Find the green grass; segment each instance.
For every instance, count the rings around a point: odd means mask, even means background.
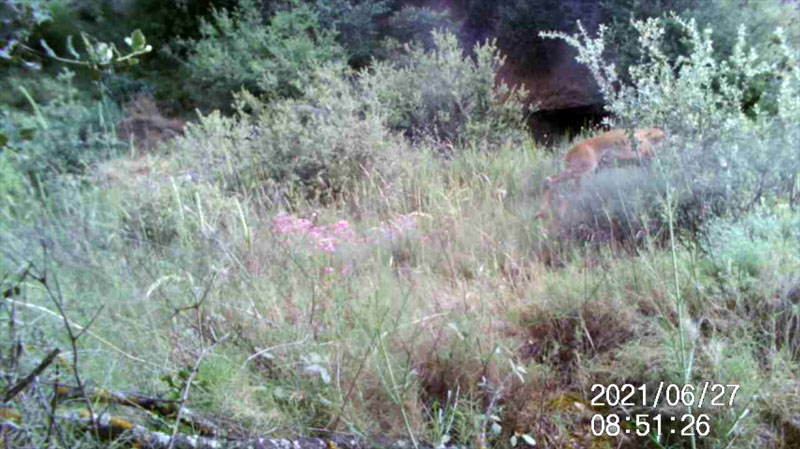
[[[488,432],[490,445],[503,447],[513,432],[527,433],[551,448],[586,440],[590,413],[559,400],[566,393],[588,404],[592,384],[711,382],[742,385],[733,406],[710,409],[712,436],[694,440],[695,447],[786,447],[800,405],[789,397],[798,389],[797,313],[786,296],[787,286],[797,279],[797,265],[766,259],[746,285],[727,275],[722,283],[712,262],[690,239],[677,241],[673,252],[656,244],[625,248],[559,240],[549,225],[532,221],[551,156],[530,144],[522,148],[500,148],[493,152],[461,151],[449,162],[417,153],[401,160],[394,183],[366,179],[348,199],[323,207],[302,206],[291,216],[308,218],[319,229],[345,219],[355,234],[337,241],[334,252],[321,251],[309,236],[278,233],[275,227],[276,210],[255,196],[247,197],[210,183],[188,180],[185,154],[113,160],[96,171],[89,188],[66,187],[44,204],[32,201],[28,214],[4,217],[2,230],[4,287],[29,260],[48,269],[48,282],[58,282],[68,318],[83,326],[102,308],[91,329],[81,340],[79,369],[97,387],[156,395],[171,390],[160,378],[192,367],[205,349],[228,337],[203,359],[189,396],[189,408],[211,417],[224,417],[223,426],[239,434],[271,432],[276,436],[325,435],[324,429],[429,441],[476,442],[485,424],[486,406],[494,396],[500,436]],[[41,332],[42,347],[69,344],[57,320],[38,309],[20,310],[22,332]],[[21,299],[40,308],[56,309],[39,284],[24,281]],[[690,438],[673,436],[661,440],[662,447],[691,447]],[[527,374],[518,377],[513,365],[525,367]],[[730,293],[746,287],[747,299]],[[612,439],[595,439],[600,448]]]

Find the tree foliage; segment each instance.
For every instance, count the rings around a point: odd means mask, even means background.
[[[258,2],[253,0],[242,0],[237,8],[231,11],[226,9],[214,10],[212,21],[201,21],[201,39],[177,40],[180,46],[190,50],[190,55],[184,63],[189,75],[188,83],[194,100],[204,108],[230,110],[231,92],[244,88],[253,93],[271,99],[299,96],[313,75],[315,66],[321,63],[344,58],[344,52],[335,40],[335,33],[320,26],[318,13],[306,4],[294,4],[290,8],[276,12],[268,22],[264,20]]]
[[[378,50],[381,37],[381,31],[379,27],[380,19],[390,12],[390,0],[315,0],[313,4],[314,10],[318,12],[320,26],[325,29],[335,31],[337,35],[337,41],[347,51],[352,65],[359,66],[366,65]]]

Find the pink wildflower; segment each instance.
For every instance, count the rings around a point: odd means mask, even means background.
[[[317,247],[322,251],[331,253],[335,251],[335,249],[336,249],[334,244],[333,239],[327,238],[325,239],[321,239],[317,241]]]

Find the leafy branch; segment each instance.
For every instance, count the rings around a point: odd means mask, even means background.
[[[146,39],[143,33],[137,29],[130,36],[125,38],[125,42],[130,49],[130,53],[122,54],[114,43],[101,41],[85,32],[80,33],[84,48],[85,56],[78,52],[73,42],[72,35],[68,36],[66,42],[67,50],[72,58],[59,56],[47,43],[44,39],[40,39],[40,44],[48,58],[63,63],[86,67],[93,70],[104,71],[118,65],[127,66],[132,66],[138,63],[139,57],[152,51],[152,46],[146,43]],[[42,53],[33,48],[21,43],[16,44],[22,51],[42,56]],[[0,52],[0,58],[13,59],[9,52]],[[38,65],[33,67],[39,69]],[[32,65],[27,63],[28,67]]]

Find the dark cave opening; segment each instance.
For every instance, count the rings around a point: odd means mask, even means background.
[[[562,136],[572,137],[580,133],[582,129],[598,127],[606,113],[603,108],[603,103],[551,110],[541,110],[531,114],[528,120],[528,125],[535,140],[540,144],[551,145],[558,142]]]

